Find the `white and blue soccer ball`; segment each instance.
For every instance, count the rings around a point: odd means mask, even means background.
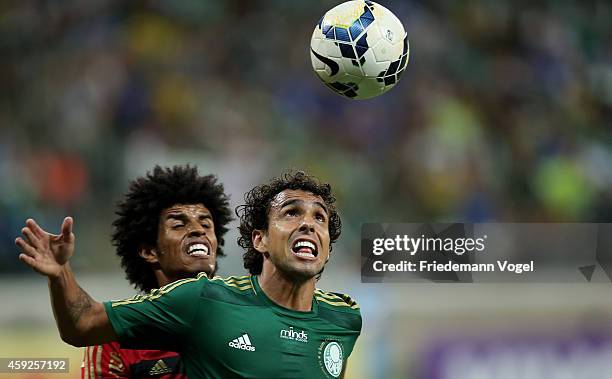
[[[329,10],[315,27],[311,40],[311,59],[314,70],[323,83],[335,92],[350,99],[365,99],[384,94],[396,84],[407,66],[409,54],[409,44],[407,35],[400,20],[388,9],[372,1],[357,0],[343,3]]]

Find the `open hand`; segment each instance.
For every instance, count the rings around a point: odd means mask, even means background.
[[[20,260],[41,274],[51,277],[56,277],[60,275],[62,269],[74,252],[75,235],[72,231],[73,221],[72,217],[66,217],[63,222],[61,228],[61,234],[57,235],[51,234],[42,229],[33,219],[27,219],[25,227],[21,230],[24,238],[18,237],[15,241],[16,245],[22,250],[19,256]]]

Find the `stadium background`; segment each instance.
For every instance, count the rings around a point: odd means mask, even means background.
[[[312,28],[325,11],[338,2],[312,1],[110,1],[21,1],[0,4],[0,303],[0,357],[71,357],[72,377],[76,377],[82,352],[60,342],[50,309],[45,279],[31,273],[18,262],[13,241],[27,217],[34,217],[47,229],[57,230],[64,215],[75,216],[78,249],[72,263],[84,287],[98,300],[131,296],[108,238],[115,203],[131,179],[158,164],[195,163],[203,173],[217,173],[237,206],[246,190],[289,167],[304,168],[335,185],[344,222],[343,233],[320,287],[348,292],[361,303],[364,320],[363,334],[350,361],[349,378],[479,379],[484,378],[610,378],[612,343],[608,333],[612,312],[609,284],[503,285],[361,284],[359,273],[360,224],[364,222],[489,221],[538,222],[606,222],[612,218],[612,3],[601,1],[383,1],[405,24],[411,44],[411,61],[399,85],[379,99],[359,102],[344,100],[321,85],[311,70],[308,49]],[[221,274],[244,274],[235,228],[226,239],[228,256],[221,263]],[[42,378],[46,375],[0,375],[9,378]]]

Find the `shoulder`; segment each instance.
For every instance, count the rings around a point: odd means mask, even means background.
[[[343,309],[348,309],[356,311],[358,314],[359,310],[359,306],[356,301],[346,294],[334,292],[327,292],[320,289],[316,289],[314,293],[315,299],[321,303],[328,307]]]
[[[316,288],[314,296],[319,305],[319,313],[321,317],[335,324],[344,328],[359,331],[361,330],[362,321],[361,317],[360,308],[356,301],[346,294],[333,292],[327,292]]]
[[[210,280],[205,272],[200,272],[196,277],[192,278],[181,279],[174,282],[168,284],[158,289],[154,289],[146,296],[153,297],[158,296],[158,297],[168,293],[175,292],[183,292],[200,291],[203,286]]]
[[[242,276],[229,276],[225,278],[219,276],[215,276],[214,278],[210,279],[210,283],[217,286],[221,287],[226,288],[233,291],[244,291],[252,289],[253,287],[251,279],[251,276],[247,275]]]
[[[253,295],[255,294],[251,276],[246,275],[244,276],[230,276],[225,278],[217,276],[209,280],[208,284],[202,291],[203,296],[209,299],[238,304],[243,304],[245,305],[253,303],[255,298]]]
[[[194,278],[181,279],[159,288],[151,290],[148,294],[138,294],[128,299],[105,302],[105,306],[107,311],[118,306],[138,304],[138,303],[159,302],[163,302],[168,300],[172,302],[174,298],[178,301],[185,297],[192,298],[200,294],[205,283],[209,281],[205,273],[202,272]]]

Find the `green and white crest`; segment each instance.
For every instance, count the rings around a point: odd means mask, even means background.
[[[327,374],[328,374],[335,378],[338,378],[342,372],[344,356],[342,346],[338,342],[334,341],[330,341],[322,346],[322,353],[321,355],[323,366]]]

